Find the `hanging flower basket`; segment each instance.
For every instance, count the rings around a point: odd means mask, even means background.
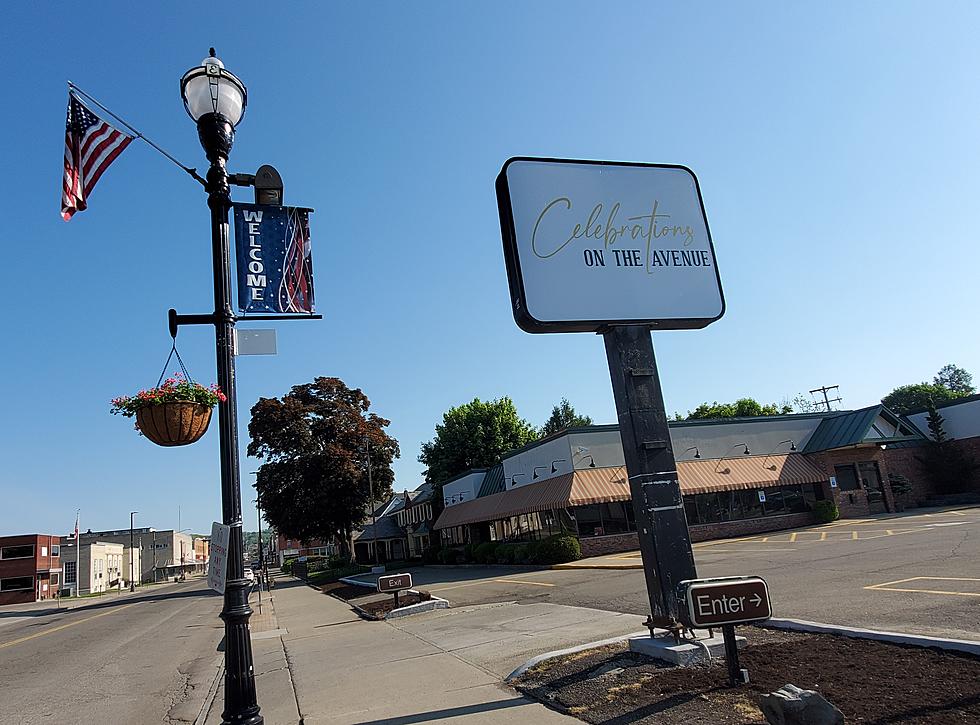
[[[176,375],[155,388],[140,391],[137,395],[119,397],[112,401],[112,413],[136,418],[136,427],[144,436],[157,445],[166,446],[179,446],[194,443],[204,435],[210,423],[213,407],[219,402],[224,402],[227,398],[216,384],[208,387],[186,380],[182,375]]]

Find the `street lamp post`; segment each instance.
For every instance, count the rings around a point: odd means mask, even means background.
[[[233,344],[235,320],[231,297],[229,214],[231,201],[226,163],[234,141],[235,127],[243,116],[247,101],[245,85],[225,68],[212,49],[202,65],[191,69],[181,78],[181,93],[187,113],[196,122],[200,141],[210,165],[206,178],[211,227],[214,303],[213,323],[215,330],[218,384],[227,399],[218,405],[223,524],[231,526],[227,562],[227,576],[221,617],[225,624],[225,708],[222,714],[223,723],[239,725],[262,725],[264,721],[257,703],[249,623],[252,611],[248,604],[249,584],[244,575],[242,519],[238,451],[237,406]]]
[[[130,550],[129,554],[130,562],[130,591],[135,593],[134,568],[134,516],[139,511],[133,511],[131,514],[130,539]]]

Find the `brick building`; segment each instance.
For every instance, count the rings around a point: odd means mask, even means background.
[[[0,537],[0,605],[31,602],[53,598],[59,589],[62,571],[60,552],[60,537],[51,535],[32,534],[28,535]]]
[[[914,461],[913,450],[927,441],[914,424],[877,405],[860,410],[750,418],[670,422],[670,434],[689,527],[693,541],[766,532],[812,524],[814,503],[821,500],[835,500],[843,517],[862,516],[917,504],[929,496],[928,480],[908,461]],[[567,429],[504,456],[499,465],[485,471],[471,471],[446,483],[443,491],[445,508],[433,528],[440,532],[444,545],[457,546],[472,542],[533,540],[564,531],[578,536],[584,556],[635,549],[638,545],[619,429],[614,425]],[[894,473],[908,477],[914,492],[898,502],[890,486]]]

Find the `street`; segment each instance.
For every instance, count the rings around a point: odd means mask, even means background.
[[[0,722],[28,724],[57,721],[84,724],[161,722],[194,722],[219,666],[220,654],[217,650],[223,631],[218,615],[222,599],[208,590],[205,581],[198,579],[185,583],[150,587],[141,592],[88,599],[71,609],[9,607],[0,612]]]
[[[829,525],[744,538],[703,542],[694,546],[699,577],[758,575],[768,580],[775,617],[795,618],[825,623],[974,640],[980,637],[980,507],[949,511],[911,512],[896,517],[838,521]],[[499,601],[546,602],[645,615],[650,612],[642,572],[639,568],[598,569],[582,568],[518,571],[511,568],[479,567],[456,568],[420,567],[411,570],[415,584],[459,606]],[[639,566],[639,554],[635,552],[575,563],[571,566]]]

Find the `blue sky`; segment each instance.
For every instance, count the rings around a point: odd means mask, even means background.
[[[79,507],[83,529],[126,527],[131,509],[144,526],[177,527],[206,531],[220,512],[216,429],[187,449],[157,449],[108,412],[110,398],[154,384],[169,349],[165,310],[207,312],[211,304],[208,212],[201,188],[146,146],[135,141],[99,182],[87,210],[67,224],[57,214],[68,78],[190,165],[207,166],[181,102],[177,82],[211,47],[248,86],[250,103],[228,166],[244,173],[271,162],[284,176],[286,203],[311,206],[317,300],[324,321],[278,323],[279,355],[238,360],[242,449],[250,404],[319,375],[332,375],[364,390],[401,444],[396,487],[414,488],[422,478],[416,455],[447,407],[473,399],[511,395],[523,416],[540,425],[562,395],[598,422],[615,422],[614,408],[602,344],[591,334],[529,335],[517,330],[509,306],[492,179],[513,154],[687,164],[699,175],[727,301],[726,317],[706,330],[655,334],[668,411],[746,396],[777,402],[822,384],[839,384],[848,408],[873,403],[897,385],[928,379],[947,361],[980,374],[975,209],[979,197],[976,76],[979,7],[970,3],[822,3],[818,4],[563,2],[297,4],[239,3],[214,13],[176,2],[164,10],[101,2],[82,15],[27,2],[6,8],[1,50],[8,101],[0,125],[6,167],[0,177],[8,309],[3,325],[4,352],[0,534],[68,531]],[[206,328],[188,328],[178,337],[183,356],[196,379],[214,380],[213,338]],[[258,462],[242,459],[247,511],[249,475]]]

